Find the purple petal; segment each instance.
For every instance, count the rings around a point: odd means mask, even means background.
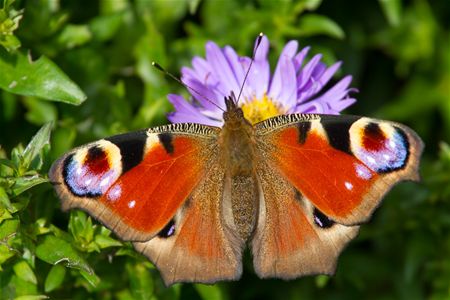
[[[230,95],[232,91],[237,92],[239,91],[239,86],[236,80],[234,73],[224,55],[222,51],[216,44],[212,42],[208,42],[206,46],[206,56],[207,60],[220,83],[220,89],[225,95]]]
[[[247,102],[252,99],[254,94],[254,90],[251,85],[251,77],[253,77],[249,74],[244,85],[241,97],[238,102]],[[250,58],[246,57],[239,57],[239,62],[242,67],[242,69],[245,73],[247,69],[248,70],[250,62]]]
[[[322,86],[325,86],[328,82],[333,76],[340,67],[342,64],[343,63],[339,61],[334,64],[327,69],[326,70],[320,77],[320,79],[319,81]]]
[[[188,79],[182,78],[182,81],[186,86],[191,95],[207,110],[216,111],[220,110],[218,107],[220,103],[219,99],[224,98],[220,95],[218,95],[212,90],[195,79],[186,78]]]
[[[356,99],[352,98],[346,98],[336,102],[330,103],[331,109],[336,112],[337,115],[340,111],[342,111],[356,102]]]
[[[181,78],[182,82],[185,82],[185,80],[195,80],[199,82],[204,83],[204,80],[198,76],[198,74],[193,69],[186,67],[182,67],[181,72]]]
[[[247,71],[242,68],[242,65],[239,60],[239,57],[233,48],[229,46],[226,46],[223,51],[226,58],[230,65],[230,66],[234,73],[237,82],[239,86],[240,87],[243,83],[243,82],[245,75],[245,71]]]
[[[316,97],[313,101],[321,102],[325,103],[326,102],[331,103],[339,101],[347,95],[349,91],[347,89],[352,80],[352,76],[348,75],[349,76],[346,76],[321,96],[317,98]]]
[[[269,45],[269,41],[266,36],[263,36],[261,40],[260,44],[255,54],[255,61],[258,61],[267,60],[268,53],[270,44]],[[256,48],[256,43],[257,39],[255,42],[255,46]]]
[[[302,65],[304,60],[310,49],[309,45],[308,47],[303,48],[294,58],[294,65],[297,71]]]
[[[186,123],[190,122],[199,123],[210,125],[216,124],[218,122],[200,113],[199,109],[195,107],[181,96],[174,94],[169,94],[168,99],[174,107],[176,111],[168,115],[169,120],[173,123]]]
[[[283,50],[280,56],[273,76],[271,81],[270,86],[268,93],[269,95],[272,99],[276,99],[280,94],[282,90],[282,89],[281,66],[283,61],[287,59],[291,60],[295,55],[298,47],[298,43],[295,41],[289,41],[283,49]]]
[[[308,81],[314,69],[319,62],[322,56],[321,54],[317,54],[303,67],[298,76],[297,81],[298,88],[299,90],[303,88]]]
[[[278,97],[271,99],[274,101],[278,101],[283,107],[288,109],[288,111],[295,108],[296,104],[297,87],[296,78],[296,74],[293,62],[289,59],[287,59],[283,62],[281,62],[280,71],[282,82],[281,80],[282,87],[281,91]]]
[[[199,115],[195,115],[184,113],[176,112],[172,112],[168,114],[167,115],[168,120],[172,123],[199,123],[205,125],[211,126],[220,127],[222,126],[223,122],[222,120],[214,120],[200,114]]]
[[[322,76],[322,75],[326,69],[326,65],[323,63],[319,61],[313,70],[311,74],[311,78],[316,79]]]
[[[268,92],[270,77],[270,67],[269,62],[267,58],[269,49],[269,42],[266,36],[263,36],[260,44],[255,54],[255,58],[252,64],[247,80],[249,88],[247,92],[247,97],[261,99]],[[250,58],[245,58],[246,64],[248,68],[250,64]],[[251,89],[252,95],[248,95],[248,91],[250,91]]]
[[[198,57],[194,57],[192,61],[192,65],[194,70],[196,74],[195,78],[196,78],[202,83],[206,84],[208,79],[210,79],[212,71],[210,66],[207,62],[207,61],[202,58]]]
[[[319,62],[314,69],[310,77],[306,83],[301,87],[303,88],[298,89],[297,96],[297,102],[302,103],[306,101],[316,94],[323,88],[323,84],[321,84],[320,79],[319,79],[322,73],[323,74],[326,68],[325,64]]]
[[[175,94],[169,94],[167,97],[169,101],[174,107],[176,111],[188,112],[195,111],[195,113],[199,112],[194,108],[192,104],[186,100],[182,96]]]
[[[311,102],[303,104],[297,106],[295,110],[295,112],[300,113],[315,113],[320,114],[324,113],[324,109],[322,104],[317,102]]]

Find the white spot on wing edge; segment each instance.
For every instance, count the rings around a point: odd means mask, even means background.
[[[110,174],[109,176],[104,177],[101,181],[100,183],[100,187],[104,187],[109,185],[111,178]]]
[[[122,193],[122,189],[120,184],[116,184],[108,191],[107,195],[107,199],[111,201],[116,201],[120,197]]]
[[[367,180],[371,179],[372,175],[370,169],[369,169],[365,166],[364,165],[359,163],[355,163],[354,165],[356,173],[359,178]]]
[[[136,202],[137,201],[133,200],[128,203],[128,207],[131,208],[135,207],[136,203]]]
[[[344,184],[347,190],[352,190],[353,188],[353,184],[349,183],[351,182],[346,181]]]

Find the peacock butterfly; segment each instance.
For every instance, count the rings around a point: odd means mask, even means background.
[[[79,208],[86,211],[126,241],[132,241],[135,248],[149,258],[158,268],[167,286],[176,282],[194,282],[213,283],[217,281],[238,279],[242,273],[242,253],[248,242],[253,255],[254,270],[260,278],[273,277],[288,279],[311,274],[330,274],[334,272],[338,255],[349,241],[356,236],[361,223],[367,221],[386,193],[398,182],[404,180],[418,180],[418,167],[423,144],[415,132],[402,124],[363,117],[341,115],[293,114],[274,117],[252,126],[245,118],[235,96],[225,98],[224,126],[220,128],[191,123],[173,124],[106,138],[77,148],[64,155],[53,164],[49,174],[61,199],[63,209]]]

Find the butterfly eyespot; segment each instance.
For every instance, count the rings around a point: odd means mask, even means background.
[[[316,208],[314,208],[313,214],[313,218],[316,225],[324,229],[332,227],[335,223],[335,222],[330,219],[326,216],[320,211]]]
[[[157,235],[158,237],[163,238],[168,238],[175,234],[175,222],[173,218],[169,223],[165,225],[165,226]]]
[[[356,157],[372,170],[379,173],[389,173],[403,168],[407,165],[409,154],[409,145],[408,138],[403,130],[395,126],[389,124],[383,123],[368,122],[363,120],[361,124],[355,123],[356,130],[353,134],[354,140],[352,143],[352,149]]]
[[[120,175],[117,164],[113,159],[117,156],[113,149],[106,150],[100,145],[94,145],[85,149],[81,149],[74,153],[68,155],[64,161],[62,170],[65,183],[70,191],[75,195],[81,197],[97,197],[103,195],[116,180]]]

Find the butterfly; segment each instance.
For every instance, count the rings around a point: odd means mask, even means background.
[[[339,254],[350,240],[357,235],[360,224],[367,221],[386,193],[398,182],[404,180],[419,180],[418,169],[423,143],[416,133],[406,126],[392,122],[346,115],[293,114],[277,116],[253,125],[245,118],[235,96],[225,98],[224,126],[220,128],[191,123],[172,124],[109,137],[77,148],[64,155],[54,163],[49,173],[51,181],[61,183],[54,186],[62,202],[62,209],[78,208],[87,212],[113,231],[122,240],[129,241],[156,265],[167,285],[179,282],[193,282],[212,283],[223,280],[237,280],[242,274],[242,252],[247,247],[251,248],[255,273],[262,278],[272,277],[290,279],[313,274],[333,274]]]

